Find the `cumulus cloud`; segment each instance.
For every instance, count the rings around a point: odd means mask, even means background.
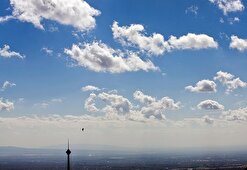
[[[133,94],[134,99],[139,102],[142,106],[135,106],[132,102],[131,104],[130,100],[116,93],[114,93],[102,92],[97,95],[93,93],[91,93],[87,100],[86,98],[85,105],[85,109],[90,112],[94,112],[98,111],[100,112],[104,112],[106,116],[106,118],[111,119],[120,119],[136,121],[143,121],[151,119],[161,120],[165,120],[166,119],[164,113],[165,109],[172,109],[172,110],[181,108],[180,107],[180,103],[176,102],[172,99],[168,97],[164,97],[160,99],[159,100],[151,96],[145,95],[143,92],[139,91],[135,91]],[[105,106],[102,108],[96,108],[96,100],[98,100],[105,103]]]
[[[185,89],[190,91],[193,92],[214,92],[218,91],[216,89],[217,86],[214,81],[206,80],[202,80],[198,82],[197,82],[195,86],[194,87],[192,86],[186,86]]]
[[[217,71],[215,78],[214,76],[214,80],[218,80],[223,83],[225,83],[234,78],[234,75],[231,74],[226,72],[220,71],[218,73]]]
[[[159,70],[158,67],[154,66],[154,64],[149,60],[144,61],[134,53],[130,53],[126,54],[118,50],[115,50],[109,47],[105,44],[100,42],[94,42],[90,44],[88,43],[81,45],[81,46],[73,44],[71,49],[65,49],[64,52],[72,58],[78,65],[89,69],[90,70],[97,72],[104,72],[117,73],[130,72],[142,70],[147,71],[155,71]],[[123,56],[126,55],[128,56]]]
[[[224,106],[220,104],[216,101],[210,100],[205,100],[201,102],[197,105],[198,110],[199,109],[208,110],[223,110],[224,108]]]
[[[223,112],[222,117],[224,119],[230,121],[247,121],[247,107],[243,108],[241,108],[234,110],[230,110]]]
[[[112,30],[114,38],[118,40],[122,45],[134,46],[138,48],[142,51],[145,51],[151,54],[158,55],[160,55],[164,53],[164,52],[168,52],[172,50],[181,49],[197,49],[216,48],[218,47],[218,43],[211,37],[205,34],[198,34],[189,33],[186,35],[182,36],[178,38],[174,36],[171,36],[169,40],[165,41],[163,35],[156,33],[154,33],[150,36],[145,35],[144,32],[145,31],[144,27],[140,24],[132,24],[129,26],[118,26],[118,22],[114,22],[112,26]]]
[[[150,104],[154,102],[155,102],[156,99],[154,97],[146,95],[142,92],[140,91],[135,91],[133,95],[134,99],[140,102],[141,103],[146,104]]]
[[[95,112],[99,111],[95,105],[95,100],[97,97],[97,95],[93,93],[91,93],[89,97],[85,100],[84,108],[88,111],[91,112]]]
[[[104,92],[103,92],[98,95],[98,98],[105,102],[107,105],[103,110],[109,111],[113,113],[115,113],[119,115],[124,115],[130,113],[131,110],[133,106],[132,105],[130,101],[126,98],[120,95],[116,94],[111,94]]]
[[[112,26],[113,36],[114,38],[118,40],[124,45],[134,45],[143,50],[156,55],[162,54],[166,51],[168,51],[171,49],[170,48],[169,44],[165,41],[163,36],[160,34],[155,33],[151,36],[147,36],[143,33],[145,30],[143,26],[139,24],[133,24],[128,27],[129,26],[124,26],[120,27],[117,22],[114,22]]]
[[[7,17],[11,17],[19,20],[23,22],[27,22],[31,23],[36,27],[40,29],[44,29],[42,22],[44,20],[52,20],[64,25],[70,25],[79,30],[83,31],[91,29],[95,27],[95,18],[93,17],[100,15],[100,11],[96,10],[83,0],[69,0],[71,1],[58,0],[10,0],[10,3],[13,9],[12,16],[5,16]]]
[[[20,53],[13,51],[10,50],[10,46],[8,45],[4,45],[3,48],[0,48],[0,57],[9,58],[14,57],[21,58],[21,59],[25,58],[25,56],[20,54]]]
[[[136,91],[133,95],[135,100],[139,101],[140,103],[144,104],[140,109],[141,114],[142,114],[147,118],[165,119],[165,115],[163,113],[165,109],[179,109],[180,107],[180,102],[176,102],[172,99],[168,97],[164,97],[160,99],[159,100],[155,98],[144,94],[140,91]]]
[[[5,81],[2,86],[0,90],[3,91],[4,91],[8,88],[10,88],[14,86],[16,86],[16,84],[8,81]]]
[[[231,38],[230,48],[236,49],[240,51],[241,52],[245,51],[246,49],[247,51],[247,39],[242,39],[237,37],[239,36],[232,35]]]
[[[245,8],[243,3],[242,0],[208,0],[212,3],[213,3],[218,6],[219,9],[223,11],[224,15],[227,15],[227,13],[232,12],[239,12],[244,10],[244,8]]]
[[[233,91],[238,88],[242,88],[247,87],[247,83],[242,81],[242,80],[239,79],[241,78],[234,78],[235,76],[229,73],[220,71],[218,73],[217,71],[215,78],[214,76],[214,80],[218,80],[219,81],[225,86],[226,86],[226,93],[229,93]]]
[[[86,110],[90,112],[101,112],[105,113],[105,119],[114,120],[130,120],[135,114],[133,111],[133,106],[131,102],[126,98],[120,95],[112,93],[102,92],[97,95],[93,93],[91,93],[89,97],[86,100],[84,105]],[[94,105],[96,105],[96,100],[100,100],[99,101],[104,103],[104,105],[100,108],[98,108]],[[140,116],[142,115],[138,115],[138,119]]]
[[[98,91],[101,89],[95,86],[89,85],[86,86],[82,87],[81,90],[85,92],[86,91]]]
[[[214,48],[218,48],[218,43],[211,37],[205,34],[197,34],[189,33],[186,35],[182,36],[178,38],[172,35],[168,41],[172,48],[175,49],[201,49]]]
[[[7,100],[5,102],[1,97],[0,100],[0,111],[5,111],[3,110],[10,111],[14,109],[14,103]]]

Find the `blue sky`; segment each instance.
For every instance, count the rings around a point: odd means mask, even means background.
[[[76,0],[65,2],[62,8],[61,4],[62,0],[37,1],[39,4],[32,0],[27,1],[7,0],[1,0],[0,5],[0,108],[2,122],[15,121],[26,121],[17,119],[23,116],[30,117],[35,116],[48,118],[53,115],[58,115],[67,121],[66,116],[71,115],[84,120],[81,116],[89,115],[93,120],[100,117],[109,121],[125,120],[127,128],[129,121],[137,122],[156,121],[160,123],[183,121],[188,118],[203,121],[214,126],[219,122],[236,120],[236,125],[247,121],[247,83],[246,68],[247,34],[245,30],[247,26],[246,2],[239,0],[225,0],[181,1],[177,0],[167,1],[156,0],[152,1],[144,0],[140,2],[128,0],[120,1],[109,0],[95,1],[91,0],[85,1]],[[82,90],[82,86],[95,86],[100,90]],[[81,51],[79,56],[72,48],[73,43]],[[157,44],[153,39],[155,34],[162,37]],[[4,45],[9,45],[8,54],[3,54]],[[66,15],[66,9],[71,10],[74,4],[76,10]],[[138,98],[133,96],[136,91],[143,92]],[[143,31],[136,31],[137,26],[143,27]],[[7,140],[0,143],[3,146],[8,144]],[[94,61],[98,60],[104,63],[100,65]],[[113,29],[113,22],[117,22],[117,26]],[[184,88],[191,85],[194,90]],[[171,40],[170,36],[175,36],[176,40]],[[162,51],[157,55],[157,47]],[[136,61],[130,63],[125,58]],[[199,81],[203,81],[201,85],[196,86]],[[17,137],[13,135],[8,138],[13,139]],[[96,95],[92,100],[90,94]],[[96,110],[89,110],[95,106]],[[102,55],[102,50],[107,53]]]

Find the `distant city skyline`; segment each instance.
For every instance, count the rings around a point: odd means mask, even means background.
[[[206,0],[198,1],[194,0],[186,1],[173,0],[167,1],[156,0],[152,1],[144,0],[140,2],[128,0],[113,1],[73,0],[69,1],[57,0],[1,0],[0,5],[0,134],[6,138],[0,140],[0,146],[40,147],[45,146],[60,145],[69,138],[73,144],[109,145],[122,147],[167,148],[200,147],[247,146],[247,138],[245,134],[247,129],[247,35],[246,30],[247,24],[246,1],[240,0]]]

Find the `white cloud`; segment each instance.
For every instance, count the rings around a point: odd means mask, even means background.
[[[89,85],[86,86],[82,87],[81,90],[85,92],[86,91],[98,91],[101,89],[95,86]]]
[[[168,41],[172,48],[175,49],[201,49],[214,48],[218,48],[218,43],[211,37],[205,34],[197,34],[189,33],[186,35],[182,36],[178,38],[172,35]]]
[[[217,86],[214,81],[206,80],[202,80],[198,82],[197,82],[195,86],[193,87],[194,86],[189,86],[185,87],[185,89],[190,91],[193,92],[214,92],[218,91],[216,89]]]
[[[95,112],[99,111],[95,105],[95,99],[97,98],[96,94],[92,93],[91,93],[89,97],[85,100],[84,108],[88,111],[91,112]]]
[[[242,39],[237,37],[239,36],[232,35],[231,38],[230,48],[236,49],[240,51],[241,52],[245,51],[246,49],[247,51],[247,39]]]
[[[5,17],[0,17],[0,23],[6,22],[14,18],[13,16],[3,16]]]
[[[24,22],[28,22],[33,24],[36,27],[40,29],[44,29],[42,23],[43,19],[55,21],[61,24],[66,25],[70,25],[76,28],[81,31],[89,30],[95,27],[95,18],[93,17],[100,15],[100,11],[96,10],[83,0],[72,0],[68,1],[60,0],[10,0],[10,3],[13,9],[12,13],[12,17]]]
[[[145,30],[143,26],[139,24],[133,24],[128,27],[129,26],[124,26],[120,27],[117,22],[114,22],[112,26],[113,36],[114,38],[118,40],[124,45],[134,45],[141,49],[141,50],[146,51],[152,54],[159,55],[164,53],[165,52],[170,50],[170,48],[169,44],[165,41],[163,36],[160,34],[155,33],[151,36],[147,36],[143,33]]]
[[[240,19],[237,17],[233,17],[235,18],[228,18],[228,21],[230,25],[234,25],[232,24],[236,23],[240,22]]]
[[[195,15],[199,14],[198,13],[198,8],[199,10],[198,6],[193,5],[189,7],[185,10],[185,12],[186,14],[191,13]]]
[[[115,113],[119,115],[124,115],[130,113],[131,110],[133,106],[132,105],[130,101],[126,98],[120,95],[116,94],[110,94],[105,92],[101,92],[103,93],[98,94],[98,98],[105,102],[107,106],[102,110],[110,110],[110,111]]]
[[[119,51],[120,50],[115,50],[100,42],[94,42],[90,44],[88,43],[87,43],[81,46],[80,46],[73,44],[71,49],[65,49],[64,52],[68,55],[75,61],[76,61],[78,65],[89,69],[90,70],[97,72],[104,72],[117,73],[130,72],[142,70],[147,71],[155,71],[159,70],[158,67],[154,66],[154,64],[149,60],[144,61],[140,58],[135,53],[131,53],[125,54]],[[128,55],[126,56],[123,55]]]
[[[224,108],[224,106],[220,104],[216,101],[210,100],[205,100],[201,102],[197,105],[198,110],[199,109],[210,110],[223,110]]]
[[[224,119],[230,121],[247,121],[247,107],[243,108],[241,108],[234,110],[230,110],[223,112],[222,117]]]
[[[247,83],[242,81],[242,80],[239,79],[241,78],[234,78],[235,76],[229,73],[220,71],[218,73],[217,71],[215,78],[214,76],[214,80],[218,80],[219,81],[225,86],[226,86],[226,93],[229,93],[233,91],[238,88],[242,88],[247,87]]]
[[[154,97],[143,94],[143,92],[139,91],[135,91],[133,95],[134,99],[140,102],[141,103],[146,104],[150,104],[154,102],[155,102],[156,99]]]
[[[148,52],[148,53],[156,55],[160,55],[164,53],[164,52],[168,52],[172,50],[181,49],[197,49],[216,48],[218,47],[218,43],[214,41],[215,40],[211,37],[205,34],[197,34],[189,33],[186,35],[182,36],[178,38],[174,36],[171,36],[169,40],[165,41],[163,35],[157,33],[153,33],[152,36],[146,36],[144,33],[145,30],[143,26],[139,24],[132,24],[129,26],[118,26],[118,22],[114,22],[112,26],[112,30],[114,38],[118,40],[122,45],[134,46],[138,48],[142,51]]]
[[[234,78],[234,75],[231,74],[226,72],[219,71],[218,73],[217,71],[215,78],[214,76],[214,80],[218,80],[223,83],[225,84],[226,83],[230,80]]]
[[[4,91],[8,88],[12,88],[10,87],[16,86],[16,84],[8,81],[5,81],[2,86],[1,89],[1,91]]]
[[[7,110],[5,111],[10,111],[14,109],[14,103],[7,100],[5,102],[1,97],[0,99],[0,111]]]
[[[224,23],[225,22],[223,18],[220,18],[219,22],[220,20],[220,23]]]
[[[74,31],[73,30],[72,35],[77,39],[81,38],[80,37],[78,33]]]
[[[227,13],[232,12],[239,12],[244,10],[244,8],[245,8],[243,3],[242,0],[208,0],[212,3],[213,3],[218,6],[219,9],[223,11],[224,15],[227,15]]]
[[[113,90],[109,90],[108,93],[113,94],[117,94],[118,92],[118,90],[114,89]]]
[[[25,56],[20,54],[20,53],[14,51],[10,51],[10,46],[8,45],[4,45],[4,47],[2,48],[0,48],[0,57],[9,58],[14,57],[21,58],[21,59],[25,58]]]
[[[44,47],[40,50],[42,51],[49,55],[52,55],[53,54],[53,50],[46,47]]]
[[[144,104],[140,109],[140,112],[147,118],[155,118],[160,120],[165,119],[166,119],[164,113],[163,115],[164,110],[169,109],[179,109],[180,107],[180,102],[176,102],[172,99],[168,97],[164,97],[160,99],[159,100],[155,98],[144,94],[140,91],[136,91],[133,96],[134,96],[134,99]]]
[[[110,93],[104,92],[100,93],[97,95],[93,93],[91,93],[87,100],[86,98],[85,105],[85,109],[90,112],[96,112],[96,111],[105,113],[105,117],[108,119],[133,120],[131,121],[146,121],[151,119],[162,120],[166,120],[165,116],[163,112],[168,109],[172,109],[172,110],[181,108],[180,107],[180,103],[178,101],[177,103],[172,99],[168,97],[164,97],[159,100],[153,97],[144,94],[140,91],[135,91],[137,92],[134,92],[133,96],[136,101],[140,102],[141,106],[136,106],[132,103],[126,98],[118,94],[114,93]],[[96,100],[98,100],[105,103],[105,106],[101,108],[98,108],[94,105],[96,105]]]

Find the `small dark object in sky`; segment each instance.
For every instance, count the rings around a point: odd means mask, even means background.
[[[82,131],[84,131],[84,128],[82,128]]]

